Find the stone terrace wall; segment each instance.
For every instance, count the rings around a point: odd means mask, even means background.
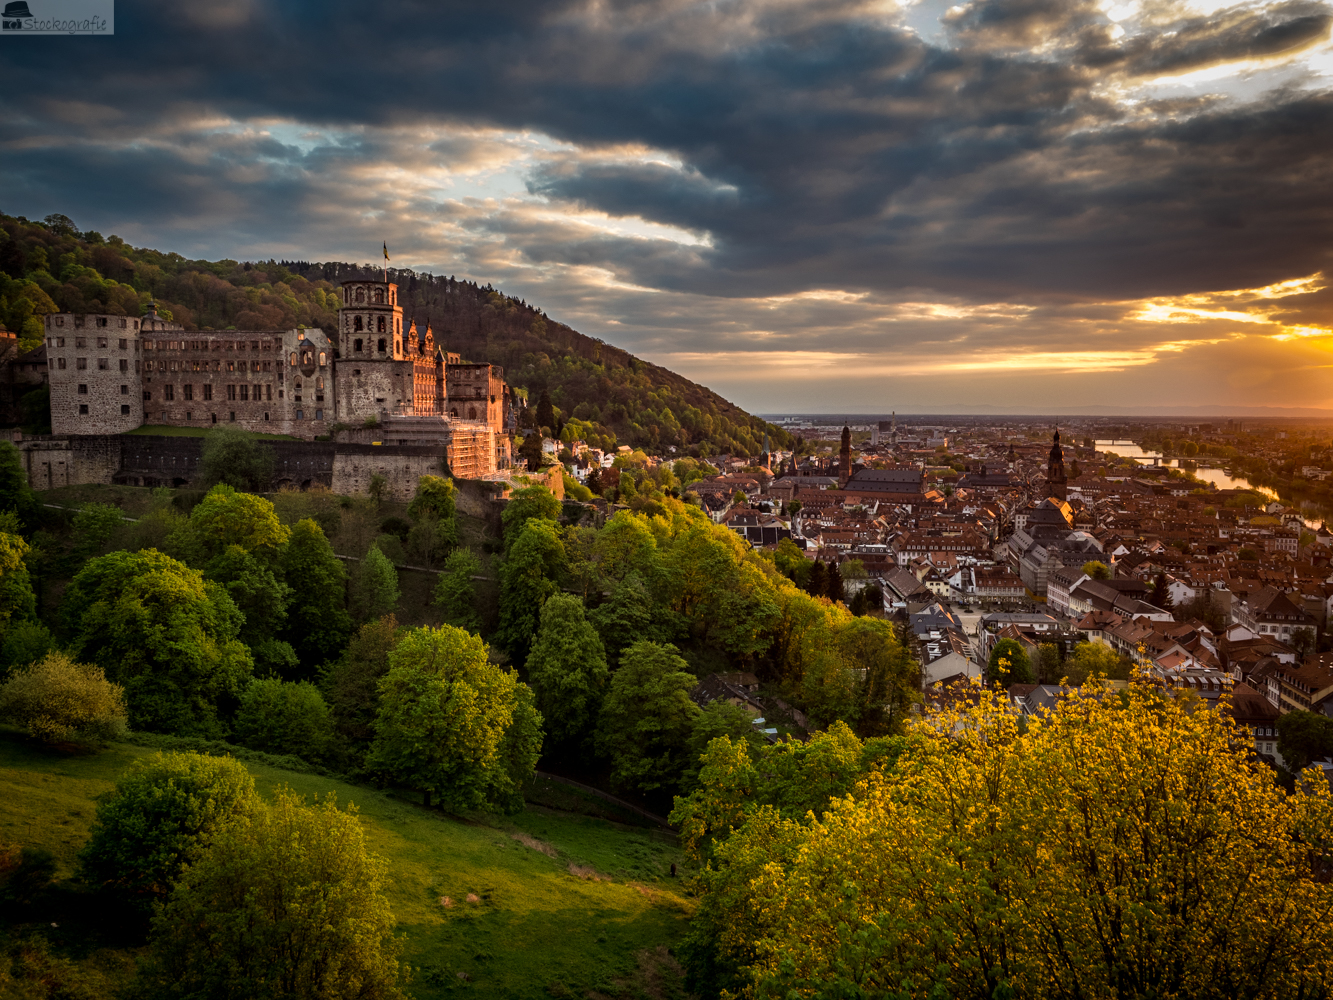
[[[376,472],[387,479],[386,494],[398,500],[409,500],[415,495],[418,479],[424,475],[444,476],[444,456],[439,448],[404,446],[381,446],[350,444],[337,444],[336,449],[331,487],[333,492],[341,494],[366,494],[369,490],[371,478]]]
[[[15,442],[20,451],[29,484],[36,489],[49,489],[64,486],[111,482],[121,463],[120,435],[67,436],[38,435],[21,437]]]

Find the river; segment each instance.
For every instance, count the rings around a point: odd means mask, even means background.
[[[1228,475],[1222,468],[1200,466],[1190,470],[1195,477],[1213,484],[1220,489],[1248,489],[1277,500],[1281,500],[1275,490],[1265,486],[1254,485],[1247,478]],[[1112,440],[1096,440],[1095,447],[1098,452],[1110,452],[1145,465],[1152,465],[1155,459],[1163,459],[1162,453],[1145,451],[1132,441]],[[1316,528],[1325,515],[1320,505],[1308,502],[1301,502],[1302,514],[1313,515],[1306,518],[1307,525]],[[1172,468],[1181,468],[1181,460],[1168,460],[1164,464]]]

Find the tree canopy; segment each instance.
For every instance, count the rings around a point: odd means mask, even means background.
[[[522,807],[521,784],[532,774],[541,746],[541,717],[535,708],[531,690],[513,672],[492,664],[482,639],[447,624],[438,628],[422,627],[407,632],[388,655],[389,670],[379,683],[380,703],[369,765],[399,783],[423,791],[428,803],[433,798],[448,811],[492,810],[507,811]]]
[[[1324,852],[1333,834],[1333,800],[1325,780],[1303,782],[1288,796],[1265,766],[1245,753],[1243,736],[1222,712],[1202,711],[1145,683],[1111,697],[1103,689],[1075,691],[1050,714],[1022,729],[1001,692],[977,691],[978,703],[925,718],[911,727],[911,750],[872,768],[849,797],[830,796],[820,810],[800,818],[763,803],[726,811],[746,782],[744,764],[722,744],[707,787],[718,787],[712,829],[722,831],[700,885],[703,896],[686,956],[698,989],[728,988],[758,997],[1005,997],[1038,996],[1229,998],[1315,996],[1333,972],[1333,931],[1327,921],[1307,919],[1333,905]]]
[[[394,921],[386,895],[387,867],[384,860],[367,852],[364,832],[353,808],[339,809],[332,793],[313,807],[285,788],[269,804],[234,819],[187,870],[166,904],[153,918],[150,959],[140,977],[150,993],[197,997],[276,997],[311,1000],[339,997],[385,1000],[401,998],[400,942],[393,936]]]
[[[72,656],[98,665],[112,681],[123,685],[133,728],[189,735],[219,734],[218,699],[238,696],[253,670],[251,652],[238,639],[243,617],[222,586],[205,581],[201,573],[155,550],[136,552],[115,552],[89,560],[71,582],[61,607],[63,629]]]

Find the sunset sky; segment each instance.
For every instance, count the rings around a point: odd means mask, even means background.
[[[1333,406],[1333,6],[1304,0],[1231,6],[1170,0],[974,0],[957,5],[833,0],[367,2],[116,2],[116,38],[3,38],[0,210],[35,218],[61,211],[81,226],[191,257],[374,261],[386,240],[396,264],[490,282],[570,325],[681,372],[755,411],[1076,412],[1085,407]]]

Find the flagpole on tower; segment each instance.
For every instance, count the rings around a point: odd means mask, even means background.
[[[383,252],[385,264],[383,270],[385,283],[387,283],[387,265],[390,259],[387,249],[387,241],[384,241],[383,246]]]

